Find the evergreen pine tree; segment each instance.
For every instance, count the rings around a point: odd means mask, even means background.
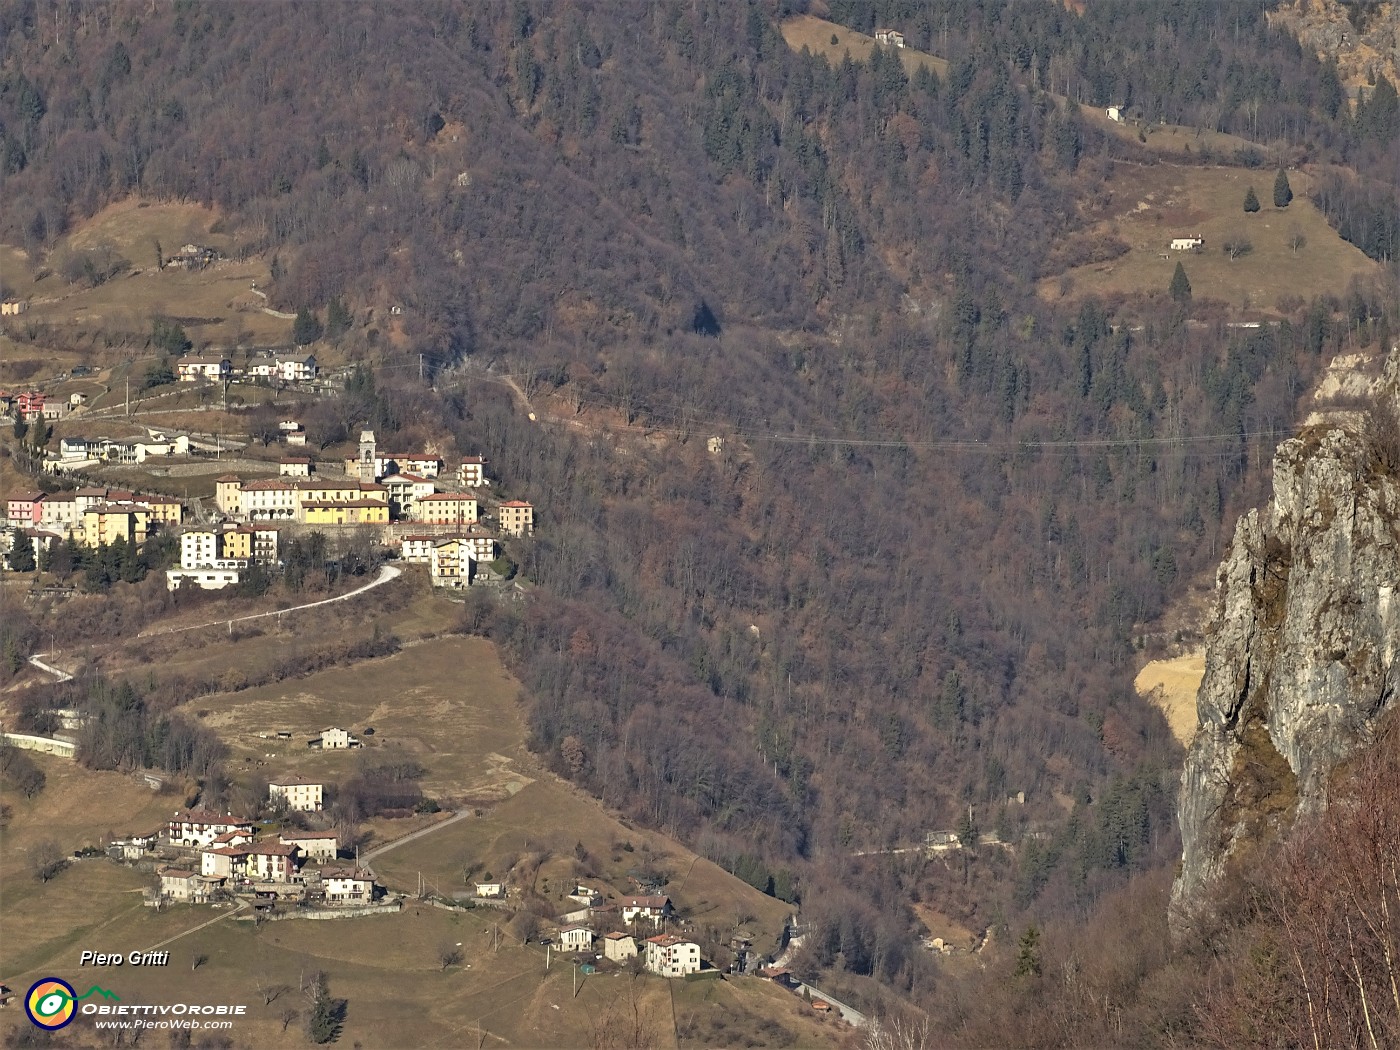
[[[1281,167],[1277,173],[1273,189],[1273,203],[1276,208],[1286,208],[1294,197],[1285,171]]]
[[[1019,941],[1015,976],[1019,977],[1032,976],[1039,976],[1041,972],[1041,964],[1039,947],[1040,933],[1036,926],[1030,925],[1025,931]]]
[[[1182,264],[1178,261],[1169,288],[1169,292],[1174,302],[1183,303],[1190,301],[1192,297],[1192,290],[1189,280]]]
[[[352,316],[339,297],[331,299],[327,311],[326,334],[327,338],[334,340],[350,329],[352,322]]]
[[[969,810],[964,810],[956,829],[956,833],[960,843],[965,848],[971,848],[976,845],[979,837],[979,831]]]
[[[1243,210],[1247,213],[1254,213],[1259,211],[1261,206],[1256,194],[1254,187],[1250,186],[1247,190],[1243,203]]]
[[[36,566],[34,550],[32,541],[19,526],[12,528],[12,546],[9,558],[9,564],[12,571],[19,572],[29,572],[34,570]]]
[[[303,307],[298,313],[293,323],[292,332],[293,341],[299,346],[304,346],[313,343],[321,337],[322,327],[319,321],[309,308]]]
[[[344,1004],[332,998],[329,992],[327,977],[324,973],[318,973],[313,976],[305,993],[309,1008],[306,1018],[307,1036],[312,1043],[323,1044],[333,1041],[340,1031]]]

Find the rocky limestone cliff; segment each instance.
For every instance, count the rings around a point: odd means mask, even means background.
[[[1343,83],[1354,89],[1373,83],[1372,74],[1383,74],[1394,83],[1400,71],[1400,0],[1377,0],[1364,4],[1347,4],[1337,0],[1288,0],[1267,16],[1272,24],[1285,28],[1321,57],[1335,59]]]
[[[1354,421],[1318,423],[1279,447],[1274,460],[1274,496],[1267,508],[1243,516],[1218,577],[1216,606],[1207,646],[1205,675],[1196,701],[1200,727],[1186,758],[1179,805],[1184,859],[1173,891],[1173,920],[1179,930],[1210,901],[1210,887],[1234,863],[1246,863],[1252,850],[1287,829],[1298,814],[1321,805],[1332,774],[1354,748],[1367,740],[1378,716],[1400,701],[1400,470],[1377,460],[1365,426]],[[1400,404],[1399,359],[1392,354],[1383,396]]]

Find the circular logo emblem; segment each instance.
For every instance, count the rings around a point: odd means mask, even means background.
[[[72,1021],[76,1011],[75,1001],[76,993],[72,986],[63,980],[55,978],[45,978],[32,985],[25,999],[25,1010],[30,1020],[38,1027],[49,1030],[55,1030],[65,1027]]]

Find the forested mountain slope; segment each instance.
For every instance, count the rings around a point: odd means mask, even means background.
[[[274,297],[283,307],[404,304],[404,345],[394,352],[357,330],[355,352],[388,368],[353,385],[339,418],[479,452],[540,506],[539,534],[522,566],[538,587],[524,608],[473,607],[474,624],[501,642],[531,692],[533,742],[566,776],[804,906],[818,926],[811,958],[908,989],[928,976],[907,902],[917,894],[982,925],[1028,910],[1086,909],[1105,886],[1174,855],[1171,796],[1181,755],[1161,720],[1132,693],[1133,632],[1222,550],[1222,523],[1262,493],[1271,447],[1292,426],[1297,399],[1327,354],[1374,339],[1395,299],[1360,285],[1346,303],[1315,302],[1282,327],[1229,332],[1161,295],[1131,304],[1131,325],[1097,301],[1059,310],[1031,294],[1045,257],[1078,221],[1076,202],[1136,153],[1048,95],[1065,69],[1091,103],[1139,73],[1152,43],[1179,57],[1214,39],[1245,42],[1201,52],[1189,73],[1146,93],[1180,120],[1219,104],[1223,126],[1310,142],[1319,155],[1371,166],[1386,147],[1323,104],[1329,77],[1286,36],[1264,30],[1260,5],[1143,5],[1129,46],[1097,49],[1104,14],[1078,21],[1058,4],[871,6],[879,19],[923,18],[952,62],[947,78],[907,77],[893,55],[836,65],[785,47],[768,3],[106,5],[11,4],[0,9],[5,236],[39,260],[60,231],[117,196],[188,197],[220,206],[243,252],[276,254]],[[657,441],[530,423],[502,388],[471,379],[489,365],[524,373],[589,419],[654,426]],[[906,844],[965,820],[964,835],[996,830],[1019,848],[970,851],[966,865],[873,865],[854,851]],[[394,363],[396,353],[426,354],[433,390]],[[1260,61],[1258,96],[1235,99],[1245,56]],[[705,451],[709,433],[729,438],[721,455]]]

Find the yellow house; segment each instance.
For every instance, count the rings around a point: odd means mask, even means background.
[[[167,497],[149,496],[141,496],[142,503],[150,508],[149,520],[162,526],[167,525],[180,525],[182,521],[182,507],[179,500]]]
[[[103,504],[89,506],[83,513],[82,542],[88,546],[95,547],[101,544],[110,544],[121,538],[130,544],[144,543],[148,535],[150,511],[142,505],[128,504]]]
[[[221,543],[221,558],[226,559],[246,559],[251,560],[253,556],[253,532],[240,529],[230,529],[223,532],[220,537]]]
[[[225,475],[216,479],[216,491],[215,502],[222,512],[229,515],[235,515],[240,511],[242,482],[238,475]]]
[[[325,501],[303,502],[302,507],[303,519],[306,524],[337,525],[385,524],[389,522],[389,504],[370,500],[357,499],[337,502]]]
[[[355,480],[340,482],[323,481],[319,479],[299,479],[295,484],[299,497],[303,504],[310,502],[342,502],[359,500],[367,497],[360,482]],[[385,492],[385,502],[387,502],[387,491],[378,486],[374,488]]]
[[[517,536],[527,535],[533,533],[533,507],[529,502],[515,500],[502,503],[499,508],[499,523],[501,532]]]

